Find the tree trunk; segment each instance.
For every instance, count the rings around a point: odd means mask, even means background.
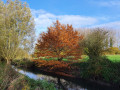
[[[57,61],[62,61],[63,57],[61,57],[57,59],[59,60]]]
[[[11,60],[7,59],[7,65],[10,65],[11,64]]]

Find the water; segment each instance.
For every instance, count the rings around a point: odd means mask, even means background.
[[[24,69],[16,68],[13,66],[14,69],[20,73],[25,75],[33,79],[37,80],[38,79],[42,80],[46,80],[46,81],[54,83],[57,89],[58,88],[64,90],[117,90],[117,89],[101,85],[98,85],[94,83],[90,82],[88,82],[80,80],[71,80],[73,81],[69,80],[66,80],[62,78],[58,77],[53,77],[55,76],[46,75],[39,72],[37,74],[36,71],[32,70],[33,71],[29,71]]]

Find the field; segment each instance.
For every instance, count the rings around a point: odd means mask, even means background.
[[[106,56],[110,61],[115,62],[120,62],[120,55],[108,55]]]
[[[120,62],[120,55],[106,55],[105,57],[109,60],[113,62]],[[79,59],[80,62],[83,61],[81,62],[86,61],[90,58],[88,56],[84,55],[82,55],[82,59]],[[46,61],[53,60],[57,60],[57,58],[50,58],[40,57],[41,60],[48,60]],[[63,58],[63,61],[68,61],[68,58]],[[72,60],[72,57],[70,61],[73,61],[75,60]],[[36,59],[37,59],[37,58],[36,57]]]

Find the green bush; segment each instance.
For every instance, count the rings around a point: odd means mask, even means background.
[[[79,66],[80,70],[80,75],[81,77],[87,79],[85,78],[99,80],[105,81],[111,83],[115,83],[120,84],[120,68],[119,70],[120,66],[120,62],[113,62],[109,60],[105,57],[101,57],[103,58],[97,58],[97,61],[96,59],[92,60],[89,60],[86,62],[79,63],[77,66]]]
[[[83,44],[84,48],[84,53],[89,56],[89,57],[91,60],[95,58],[97,59],[98,57],[102,56],[104,48],[105,48],[106,44],[105,42],[108,37],[109,33],[107,30],[100,28],[96,28],[92,30],[91,31],[84,39],[81,44]]]
[[[34,64],[33,61],[30,60],[26,58],[22,58],[24,59],[16,59],[12,61],[13,66],[14,65],[17,65],[18,67],[21,66],[26,67],[30,67]]]
[[[113,47],[106,49],[104,52],[104,54],[109,54],[114,55],[112,54],[116,55],[114,54],[120,54],[120,52],[119,48],[115,47]]]

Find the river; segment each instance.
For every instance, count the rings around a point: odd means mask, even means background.
[[[102,85],[97,84],[90,82],[88,82],[80,80],[68,80],[67,78],[67,80],[60,77],[52,76],[48,75],[38,72],[37,72],[34,70],[29,70],[21,68],[17,68],[14,66],[12,66],[16,71],[29,77],[30,78],[37,80],[37,79],[44,80],[45,80],[51,83],[51,82],[54,83],[57,89],[68,90],[117,90],[117,89]]]

